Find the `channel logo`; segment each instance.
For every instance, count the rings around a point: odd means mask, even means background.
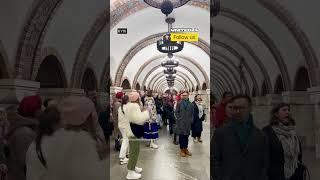
[[[117,34],[127,34],[127,28],[118,28],[117,30]]]

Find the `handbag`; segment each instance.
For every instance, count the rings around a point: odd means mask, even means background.
[[[130,123],[131,130],[134,135],[136,138],[139,138],[143,137],[144,133],[144,127],[143,125],[133,124],[135,123]]]

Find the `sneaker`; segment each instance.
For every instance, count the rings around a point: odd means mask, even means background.
[[[143,169],[136,166],[135,169],[136,174],[137,173],[141,173],[143,170]]]
[[[124,159],[120,159],[120,165],[123,165],[128,163],[129,159],[127,158],[122,158]]]
[[[193,140],[196,144],[198,142],[196,138],[193,138]]]
[[[150,147],[154,149],[158,149],[158,145],[157,145],[153,143],[152,144],[151,142]]]
[[[201,138],[198,138],[198,142],[202,143],[203,142]]]
[[[138,173],[134,171],[129,170],[127,175],[126,178],[126,179],[131,180],[140,179],[141,178],[141,174]]]

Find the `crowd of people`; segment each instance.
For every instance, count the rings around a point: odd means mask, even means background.
[[[231,92],[225,92],[219,104],[212,103],[211,112],[211,123],[214,133],[211,143],[211,159],[213,163],[211,171],[214,180],[305,180],[307,169],[302,160],[302,148],[295,127],[295,121],[290,113],[290,105],[285,103],[281,103],[274,106],[270,114],[270,123],[262,129],[257,128],[254,124],[254,118],[251,112],[252,110],[252,101],[250,97],[246,95],[237,95],[233,96]]]
[[[192,135],[194,142],[202,142],[201,133],[203,130],[202,123],[205,119],[205,108],[203,104],[200,95],[196,95],[193,103],[189,99],[190,96],[188,92],[181,92],[178,94],[166,94],[160,95],[148,90],[146,94],[142,92],[130,92],[127,96],[125,93],[121,92],[116,93],[111,108],[112,113],[111,115],[114,125],[115,149],[119,150],[119,161],[121,165],[127,164],[128,172],[126,178],[129,179],[137,179],[141,178],[142,168],[136,167],[139,155],[140,141],[147,142],[147,146],[153,149],[158,149],[160,144],[156,141],[159,137],[159,129],[167,129],[172,138],[173,144],[180,145],[179,153],[181,157],[193,156],[188,147],[190,133]],[[117,147],[118,139],[122,140],[119,148]],[[116,132],[120,131],[120,135]]]
[[[202,123],[205,119],[205,113],[201,97],[197,95],[194,102],[189,101],[189,92],[181,92],[177,94],[168,94],[160,95],[150,91],[146,93],[133,91],[126,94],[122,92],[116,93],[115,98],[111,103],[107,100],[102,104],[95,91],[88,91],[85,96],[78,97],[72,96],[61,99],[42,99],[39,95],[27,96],[21,100],[16,111],[13,119],[8,120],[7,109],[0,109],[0,179],[9,180],[42,180],[57,179],[62,180],[66,179],[88,180],[86,179],[104,180],[109,178],[107,157],[110,151],[108,143],[112,137],[119,141],[119,161],[121,165],[127,164],[128,173],[126,179],[140,179],[143,169],[137,166],[141,141],[147,142],[147,146],[153,149],[158,149],[160,145],[158,141],[160,135],[159,131],[167,129],[172,138],[173,143],[180,146],[179,154],[184,158],[192,155],[188,148],[190,133],[196,142],[201,142]]]

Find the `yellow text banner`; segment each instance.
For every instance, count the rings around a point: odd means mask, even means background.
[[[192,42],[198,41],[199,37],[199,34],[194,32],[190,33],[171,33],[171,41],[177,41]]]

